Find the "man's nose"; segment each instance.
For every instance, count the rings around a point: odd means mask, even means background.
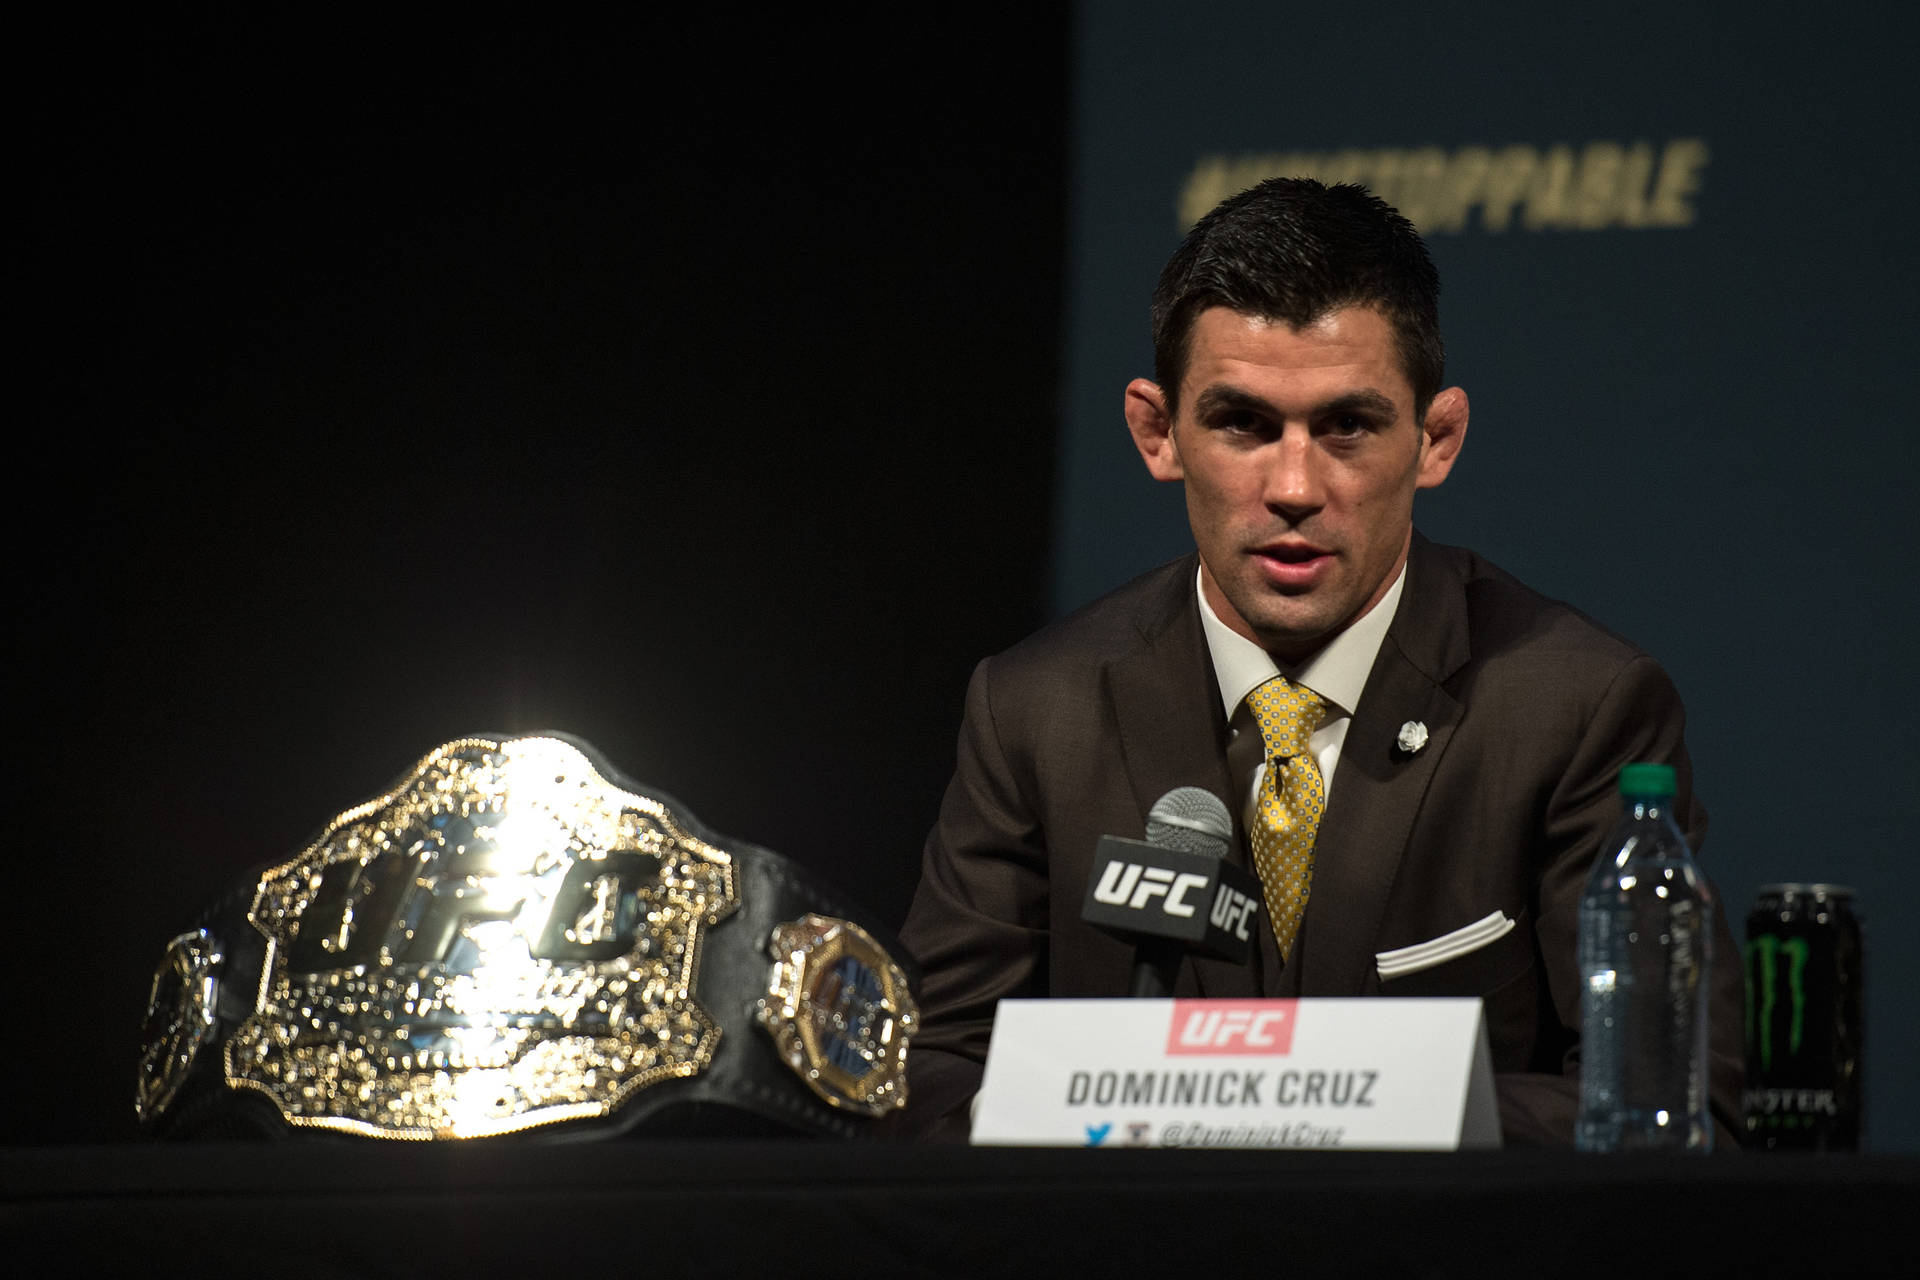
[[[1290,426],[1272,446],[1272,455],[1267,475],[1264,498],[1270,510],[1297,519],[1318,509],[1325,503],[1324,478],[1321,473],[1322,460],[1308,433]]]

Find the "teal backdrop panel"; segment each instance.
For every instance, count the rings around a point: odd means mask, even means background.
[[[1068,315],[1051,600],[1058,614],[1190,546],[1179,491],[1147,479],[1120,416],[1125,381],[1152,372],[1147,307],[1157,273],[1193,217],[1223,196],[1275,172],[1366,182],[1420,223],[1441,269],[1450,379],[1470,393],[1473,422],[1461,462],[1444,488],[1421,497],[1415,520],[1436,540],[1470,545],[1546,593],[1569,600],[1664,660],[1688,701],[1690,743],[1713,826],[1703,851],[1740,938],[1758,885],[1777,880],[1831,880],[1856,887],[1868,935],[1869,1145],[1878,1150],[1920,1151],[1920,1102],[1909,1087],[1920,1052],[1915,828],[1920,825],[1920,611],[1915,604],[1916,324],[1914,28],[1912,18],[1734,6],[1610,6],[1580,15],[1499,3],[1441,12],[1419,5],[1101,4],[1077,10]]]

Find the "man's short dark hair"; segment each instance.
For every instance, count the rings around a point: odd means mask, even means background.
[[[1200,312],[1215,306],[1299,328],[1347,305],[1375,307],[1392,324],[1404,371],[1414,391],[1416,417],[1422,419],[1444,377],[1444,350],[1438,323],[1439,276],[1418,233],[1406,218],[1361,187],[1345,184],[1330,187],[1309,178],[1274,178],[1227,199],[1196,224],[1161,274],[1152,305],[1156,376],[1173,414],[1187,368],[1191,331]]]

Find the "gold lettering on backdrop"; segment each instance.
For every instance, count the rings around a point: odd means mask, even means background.
[[[1580,229],[1601,229],[1612,221],[1620,190],[1619,180],[1625,152],[1618,144],[1602,141],[1587,144],[1581,157],[1570,219],[1572,225]]]
[[[1468,147],[1459,150],[1445,163],[1443,179],[1436,184],[1437,193],[1431,205],[1416,223],[1433,231],[1457,232],[1463,229],[1469,207],[1488,198],[1488,186],[1492,164],[1492,155],[1486,148]]]
[[[1185,179],[1176,203],[1183,230],[1224,199],[1271,176],[1306,176],[1330,183],[1348,182],[1362,184],[1402,211],[1426,234],[1503,233],[1517,226],[1532,232],[1689,227],[1698,219],[1694,201],[1702,188],[1710,151],[1703,139],[1687,137],[1657,145],[1646,140],[1595,139],[1579,145],[1557,142],[1543,147],[1517,143],[1499,146],[1350,148],[1324,152],[1300,151],[1201,156]]]
[[[1228,196],[1252,186],[1267,177],[1279,174],[1317,174],[1325,168],[1322,154],[1293,152],[1230,156],[1218,155],[1203,157],[1185,182],[1180,200],[1180,212],[1183,228],[1191,225]]]
[[[1394,177],[1391,153],[1382,153],[1377,159],[1375,153],[1351,150],[1338,153],[1329,158],[1325,166],[1329,183],[1348,182],[1374,187],[1389,184]]]
[[[1523,222],[1528,230],[1537,230],[1565,225],[1574,170],[1573,152],[1569,146],[1555,146],[1548,149],[1541,163],[1536,169],[1527,192]]]
[[[1658,176],[1655,181],[1649,211],[1650,220],[1654,225],[1673,226],[1691,225],[1696,217],[1688,199],[1700,189],[1700,173],[1708,161],[1708,148],[1702,139],[1687,138],[1671,141],[1664,151]]]
[[[1490,165],[1485,187],[1482,215],[1484,228],[1490,232],[1504,232],[1508,227],[1513,211],[1529,190],[1533,172],[1539,163],[1539,154],[1533,147],[1522,145],[1513,145],[1502,149]]]
[[[1427,226],[1431,220],[1432,212],[1443,200],[1444,181],[1448,167],[1448,154],[1437,148],[1423,148],[1402,153],[1395,199],[1389,201],[1418,226]]]
[[[1627,151],[1623,159],[1619,185],[1620,198],[1617,208],[1617,218],[1619,226],[1636,228],[1648,225],[1648,191],[1653,163],[1653,149],[1646,142],[1635,142]]]

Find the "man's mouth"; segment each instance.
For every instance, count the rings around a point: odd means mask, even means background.
[[[1268,582],[1275,587],[1298,589],[1313,586],[1335,561],[1332,551],[1312,544],[1290,541],[1271,544],[1254,549],[1253,557]]]
[[[1302,543],[1278,543],[1257,549],[1257,554],[1286,563],[1303,563],[1332,553],[1312,544]]]

